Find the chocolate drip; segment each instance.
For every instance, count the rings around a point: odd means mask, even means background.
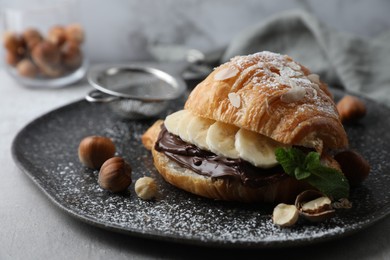
[[[168,132],[163,125],[155,146],[155,150],[163,153],[181,166],[189,169],[201,175],[209,176],[213,178],[232,178],[239,179],[244,185],[256,188],[260,187],[287,177],[287,176],[283,171],[282,167],[278,166],[268,169],[264,169],[256,167],[244,160],[240,159],[233,159],[218,155],[215,154],[209,151],[203,150],[196,146],[185,142],[179,137]]]

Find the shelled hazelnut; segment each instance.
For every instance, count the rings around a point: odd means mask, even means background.
[[[273,223],[281,227],[290,227],[296,224],[301,217],[311,222],[322,222],[326,220],[335,216],[335,209],[336,208],[350,208],[350,202],[345,198],[339,200],[338,202],[332,203],[331,199],[322,193],[317,190],[306,190],[297,195],[294,205],[287,204],[281,203],[277,205],[274,209],[272,217]],[[334,208],[333,205],[338,205]]]
[[[282,227],[289,227],[294,225],[298,220],[299,216],[299,212],[295,205],[290,205],[282,203],[280,203],[274,208],[272,218],[274,224],[279,226]]]
[[[58,25],[51,27],[46,36],[42,35],[36,28],[28,28],[20,34],[13,32],[6,32],[3,36],[3,45],[6,50],[5,57],[6,64],[19,69],[15,70],[20,76],[32,78],[55,78],[63,76],[76,70],[82,65],[83,59],[83,54],[81,49],[81,45],[84,41],[85,36],[83,28],[80,24],[70,24],[66,26]],[[26,73],[27,71],[31,72],[33,70],[26,70],[26,68],[34,68],[30,65],[34,65],[36,69],[36,73]],[[30,64],[26,62],[26,59],[30,60]],[[18,65],[23,59],[23,64]]]
[[[150,200],[156,197],[157,195],[157,185],[154,179],[150,177],[142,177],[138,179],[135,184],[135,191],[138,197],[139,197],[144,200]]]

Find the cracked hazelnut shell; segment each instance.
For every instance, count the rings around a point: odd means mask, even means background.
[[[298,210],[300,215],[306,219],[312,222],[321,222],[325,220],[334,216],[336,211],[332,208],[330,199],[320,192],[316,190],[306,190],[298,195],[295,202],[295,205]],[[309,207],[304,206],[309,204],[313,204]],[[318,200],[318,203],[312,203],[316,200]]]

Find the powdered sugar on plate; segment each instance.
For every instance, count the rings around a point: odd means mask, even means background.
[[[13,153],[15,161],[32,180],[53,202],[72,216],[93,225],[114,231],[150,238],[191,244],[233,247],[274,247],[306,245],[339,237],[358,231],[390,213],[390,192],[387,186],[390,181],[390,165],[390,151],[386,145],[390,140],[390,133],[386,130],[390,128],[389,109],[367,100],[369,114],[359,125],[346,127],[352,147],[362,153],[371,164],[372,173],[363,185],[353,189],[350,198],[354,206],[351,210],[338,209],[336,217],[322,223],[316,224],[300,221],[295,227],[283,229],[273,225],[271,218],[273,205],[247,205],[209,200],[182,191],[166,183],[155,170],[150,153],[144,149],[140,141],[142,134],[154,121],[132,121],[118,118],[104,105],[80,101],[54,111],[34,121],[23,129],[16,138],[13,145]],[[133,166],[133,183],[125,193],[113,194],[101,189],[97,183],[97,172],[82,166],[77,157],[77,150],[80,140],[87,135],[103,135],[111,138],[117,146],[117,155],[124,157]],[[144,201],[138,198],[134,191],[135,180],[143,176],[151,176],[157,180],[160,194],[156,201]],[[183,101],[172,104],[167,113],[183,108]]]

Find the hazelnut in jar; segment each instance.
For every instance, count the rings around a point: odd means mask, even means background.
[[[23,85],[35,87],[60,87],[74,83],[83,78],[86,72],[88,63],[84,51],[85,35],[85,30],[82,24],[78,20],[76,9],[78,8],[76,1],[48,1],[38,5],[34,1],[28,2],[24,2],[22,6],[17,3],[10,3],[11,6],[6,6],[3,11],[4,17],[5,33],[3,34],[2,51],[6,67],[11,76]]]

